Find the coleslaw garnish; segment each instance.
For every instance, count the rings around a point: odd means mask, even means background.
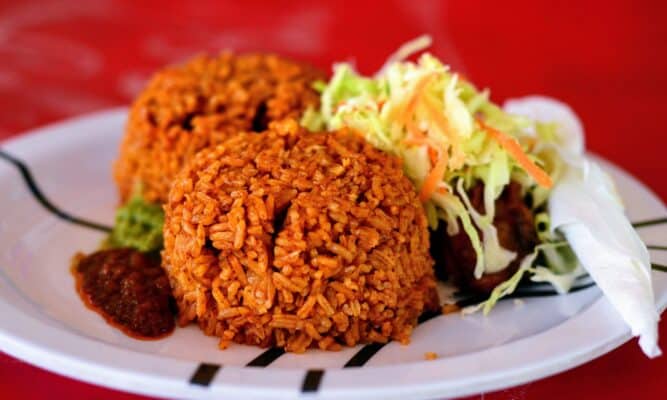
[[[402,46],[373,77],[364,77],[348,63],[335,64],[333,76],[322,90],[320,110],[308,110],[300,122],[311,130],[327,129],[334,130],[345,126],[361,133],[366,140],[376,147],[401,158],[406,175],[413,181],[426,210],[430,228],[435,229],[441,220],[446,221],[449,234],[456,233],[462,227],[470,239],[477,258],[474,275],[478,278],[485,273],[497,272],[507,267],[517,255],[502,248],[498,241],[493,222],[495,215],[495,202],[511,179],[520,181],[525,192],[538,185],[547,190],[553,185],[549,170],[557,167],[553,157],[549,158],[549,150],[537,155],[534,151],[535,137],[529,132],[543,130],[539,123],[508,114],[490,101],[488,90],[480,91],[429,53],[424,53],[414,62],[404,59],[430,45],[430,37],[421,37]],[[466,192],[477,181],[484,181],[484,216],[462,202]],[[464,190],[452,190],[461,179]]]
[[[657,322],[646,249],[616,204],[620,204],[612,186],[584,156],[583,128],[573,112],[562,103],[540,96],[506,102],[505,110],[491,102],[489,90],[480,90],[429,53],[424,53],[414,62],[405,59],[431,45],[431,37],[421,37],[402,45],[373,77],[362,76],[348,63],[335,64],[333,76],[327,84],[316,86],[322,92],[320,109],[306,111],[300,123],[311,130],[332,130],[347,127],[360,134],[375,147],[401,158],[405,174],[413,183],[423,203],[429,226],[434,231],[440,222],[445,222],[447,235],[456,235],[462,229],[469,238],[476,257],[474,278],[506,269],[518,255],[501,247],[494,224],[495,202],[511,181],[519,183],[523,193],[530,196],[540,245],[520,261],[518,269],[510,278],[495,287],[487,300],[466,310],[488,313],[501,298],[514,292],[521,281],[527,277],[536,282],[549,282],[560,294],[569,291],[576,279],[587,270],[640,340],[640,344],[646,355],[655,356],[660,353],[657,343]],[[474,208],[466,192],[479,181],[483,183],[483,213]],[[592,248],[618,256],[615,261],[606,259],[608,266],[586,253]],[[604,228],[606,224],[616,224],[617,232],[597,238],[590,233]],[[577,210],[578,201],[586,207],[605,208],[602,212],[580,215]],[[596,190],[603,183],[604,190]]]

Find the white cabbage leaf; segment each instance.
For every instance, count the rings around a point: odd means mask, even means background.
[[[569,167],[564,176],[554,188],[548,204],[552,228],[563,234],[582,265],[631,329],[632,335],[639,337],[639,345],[647,356],[654,357],[662,354],[657,344],[659,315],[656,310],[651,280],[651,271],[649,253],[625,215],[607,175],[594,163],[586,160],[584,167]]]
[[[622,204],[611,179],[599,166],[585,157],[583,131],[580,121],[569,107],[558,101],[540,96],[532,96],[505,102],[505,111],[548,123],[556,123],[560,154],[567,163],[565,170],[554,187],[548,201],[548,208],[552,233],[563,235],[581,264],[630,328],[633,336],[639,337],[639,345],[647,356],[655,357],[661,354],[657,342],[659,316],[656,309],[651,279],[651,269],[648,251],[624,213]],[[547,274],[542,271],[542,278],[547,278]]]

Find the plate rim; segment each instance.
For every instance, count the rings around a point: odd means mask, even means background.
[[[24,315],[13,305],[0,295],[0,315],[19,315],[24,326],[33,328],[30,333],[23,332],[15,327],[0,326],[0,350],[13,356],[58,374],[82,381],[131,392],[151,395],[187,397],[216,397],[222,393],[234,395],[252,393],[259,396],[292,397],[302,394],[297,384],[293,389],[274,377],[285,378],[284,374],[300,374],[298,381],[303,379],[308,370],[295,368],[283,369],[226,366],[223,369],[225,380],[219,374],[211,386],[204,388],[188,384],[187,374],[177,381],[171,376],[149,373],[136,368],[140,361],[151,365],[166,361],[192,373],[198,363],[164,356],[133,351],[77,335],[64,329],[55,328],[56,335],[50,334],[52,339],[64,337],[77,340],[77,348],[67,350],[67,341],[52,343],[42,337],[53,328],[29,314]],[[466,358],[475,358],[498,349],[513,350],[535,340],[547,338],[557,331],[579,320],[588,320],[590,313],[615,312],[604,298],[600,297],[576,315],[545,331],[507,344],[443,359],[388,366],[369,366],[362,368],[328,368],[322,387],[316,394],[318,398],[362,396],[373,398],[427,397],[440,395],[455,396],[466,395],[492,389],[497,390],[552,375],[588,362],[620,346],[631,338],[630,331],[618,317],[605,320],[608,325],[606,339],[593,345],[580,344],[577,350],[560,353],[539,364],[496,371],[487,371],[477,375],[474,379],[460,379],[453,383],[437,377],[438,370],[447,370],[445,365]],[[1,141],[0,148],[12,153],[12,148],[19,150],[49,135],[54,131],[73,124],[85,125],[126,119],[127,106],[103,110],[51,123]],[[383,379],[379,382],[360,386],[358,381],[373,372],[377,375],[395,374],[407,368],[417,370],[429,378],[409,385]],[[659,202],[666,215],[667,209],[659,196],[635,176],[604,158],[592,155],[616,173],[624,175]],[[124,362],[105,363],[98,359],[102,354],[113,353]],[[656,299],[660,314],[667,305],[667,293]],[[352,386],[345,389],[343,382],[357,382]],[[82,136],[76,129],[72,129],[72,137]],[[270,384],[252,387],[247,385],[265,382]],[[4,276],[0,268],[0,279],[7,280]]]

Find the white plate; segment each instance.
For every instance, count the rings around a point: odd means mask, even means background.
[[[631,333],[595,286],[563,296],[533,296],[518,300],[503,300],[489,316],[441,315],[417,326],[410,345],[359,346],[333,353],[313,350],[302,356],[235,344],[225,351],[217,351],[216,339],[204,336],[195,326],[179,329],[167,339],[150,342],[133,340],[107,325],[100,316],[86,309],[76,294],[68,269],[71,256],[77,251],[94,251],[105,233],[85,220],[110,225],[117,200],[110,170],[124,125],[126,109],[116,109],[52,125],[2,144],[3,155],[0,159],[0,334],[0,350],[47,369],[79,380],[139,393],[178,398],[296,398],[423,398],[459,396],[507,387],[563,371],[604,354],[628,340]],[[655,221],[638,229],[643,239],[652,246],[667,245],[667,211],[661,201],[637,180],[605,161],[604,166],[613,175],[625,200],[631,221]],[[656,299],[661,311],[667,303],[667,273],[653,270]],[[651,250],[653,263],[667,265],[667,251]],[[424,359],[425,352],[436,352],[440,357],[432,362]],[[358,367],[344,367],[348,364],[363,364]]]

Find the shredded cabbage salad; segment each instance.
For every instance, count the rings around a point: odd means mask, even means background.
[[[430,227],[435,230],[440,222],[446,223],[447,234],[454,235],[462,230],[469,237],[476,256],[474,278],[503,270],[516,260],[519,268],[506,280],[497,285],[486,300],[463,311],[488,313],[501,298],[514,292],[526,275],[535,282],[549,282],[560,294],[569,291],[578,277],[587,271],[629,327],[645,353],[652,358],[659,355],[657,323],[659,316],[655,309],[648,252],[625,216],[612,182],[595,163],[585,157],[583,128],[570,108],[555,100],[537,96],[509,101],[501,108],[489,100],[489,90],[479,90],[459,74],[454,72],[432,55],[424,53],[414,62],[405,59],[429,46],[431,38],[421,37],[401,47],[374,77],[361,76],[349,63],[336,64],[331,81],[315,86],[321,93],[321,107],[304,113],[302,124],[312,130],[350,128],[375,146],[402,159],[405,174],[414,184],[424,205]],[[518,261],[517,254],[502,248],[494,225],[495,201],[511,181],[520,183],[524,195],[529,195],[539,242],[532,253]],[[483,182],[483,214],[473,207],[467,193],[478,182]]]
[[[318,82],[314,87],[321,92],[321,105],[318,110],[310,109],[304,114],[301,123],[310,130],[330,130],[347,127],[360,134],[371,144],[402,159],[405,174],[414,184],[424,205],[430,228],[435,229],[441,221],[445,221],[448,235],[455,235],[462,229],[469,237],[476,254],[475,278],[502,270],[517,258],[517,254],[501,247],[494,224],[495,202],[510,181],[520,182],[524,194],[530,192],[541,245],[521,262],[518,271],[507,281],[496,288],[482,306],[487,313],[500,298],[512,292],[525,273],[530,273],[539,281],[550,282],[561,292],[569,290],[575,277],[581,270],[563,238],[549,230],[549,216],[543,211],[554,182],[558,180],[564,168],[559,149],[563,144],[554,124],[540,122],[506,112],[490,100],[489,90],[480,90],[429,53],[424,53],[414,62],[405,59],[430,45],[430,37],[424,36],[406,44],[395,53],[374,77],[361,76],[349,63],[335,64],[333,75],[328,83]],[[465,192],[480,180],[484,185],[484,214],[479,213],[471,204]]]

